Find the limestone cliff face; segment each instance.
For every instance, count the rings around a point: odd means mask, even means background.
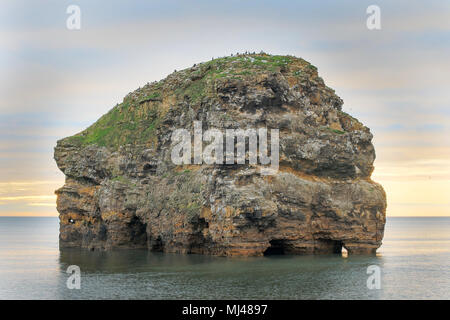
[[[126,96],[122,102],[80,134],[57,141],[54,158],[66,177],[65,185],[57,191],[57,208],[60,214],[60,246],[94,248],[141,247],[156,251],[224,255],[261,255],[265,253],[309,254],[339,252],[343,246],[351,253],[360,254],[373,253],[381,244],[385,221],[386,199],[382,187],[370,179],[375,155],[370,131],[356,119],[341,111],[342,101],[320,78],[315,67],[302,59],[289,56],[274,56],[254,53],[217,59],[172,74],[159,82],[148,84]],[[230,128],[275,128],[280,130],[280,165],[275,175],[260,175],[259,165],[175,165],[171,159],[171,133],[178,128],[192,129],[194,121],[202,121],[203,129],[216,128],[224,131]]]

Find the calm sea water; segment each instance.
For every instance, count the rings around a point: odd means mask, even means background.
[[[123,250],[108,252],[91,252],[79,249],[58,251],[58,218],[20,218],[0,217],[0,299],[450,299],[450,218],[388,218],[384,242],[376,257],[306,256],[275,256],[252,258],[237,258],[151,253],[145,250]],[[66,285],[68,277],[66,270],[69,265],[78,265],[81,270],[81,290],[69,290]],[[368,265],[378,265],[381,271],[381,289],[369,290],[366,286]]]

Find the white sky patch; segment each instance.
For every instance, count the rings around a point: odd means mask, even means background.
[[[29,203],[26,205],[30,206],[34,206],[49,207],[56,207],[56,204],[54,203]]]
[[[56,200],[56,195],[41,195],[39,196],[25,196],[7,197],[0,197],[0,201],[12,201],[31,200],[52,200],[52,201]]]

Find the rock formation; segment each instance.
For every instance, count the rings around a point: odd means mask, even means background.
[[[370,179],[375,157],[370,130],[341,109],[343,101],[319,78],[316,67],[302,59],[290,56],[273,56],[261,53],[220,58],[173,73],[163,80],[149,84],[127,95],[122,102],[81,133],[58,141],[54,156],[58,166],[66,176],[65,186],[57,190],[57,208],[60,214],[60,246],[95,249],[126,248],[147,248],[154,251],[224,255],[244,255],[255,256],[273,253],[299,254],[338,253],[344,247],[352,254],[372,254],[380,246],[384,231],[386,202],[384,188]],[[273,175],[261,175],[258,164],[175,165],[171,160],[172,132],[179,128],[192,129],[194,121],[201,121],[204,129],[213,128],[224,130],[230,128],[279,128],[279,171]]]

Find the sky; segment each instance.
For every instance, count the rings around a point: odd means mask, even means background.
[[[318,67],[319,75],[344,101],[343,109],[370,127],[377,156],[372,179],[382,184],[387,194],[387,216],[450,216],[450,1],[272,1],[261,0],[117,1],[73,0],[44,1],[0,0],[0,216],[57,216],[54,191],[64,184],[64,176],[53,161],[53,150],[57,140],[82,131],[110,109],[128,93],[149,82],[161,79],[173,72],[203,61],[237,52],[251,51],[294,55],[305,59]],[[67,8],[75,4],[81,9],[81,30],[70,30],[66,28]],[[381,30],[369,30],[366,25],[368,5],[376,4],[380,8]]]

